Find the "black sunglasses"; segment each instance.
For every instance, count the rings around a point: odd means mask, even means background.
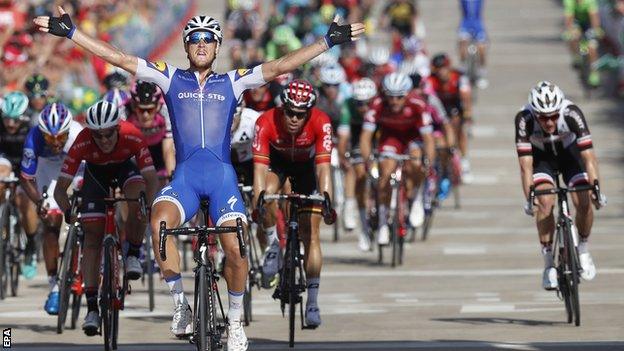
[[[295,111],[290,108],[285,108],[285,112],[288,117],[294,117],[298,119],[303,119],[307,118],[309,111],[303,111],[301,112]]]

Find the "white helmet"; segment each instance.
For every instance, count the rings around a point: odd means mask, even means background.
[[[379,66],[386,64],[389,61],[390,57],[390,51],[388,48],[384,47],[374,47],[370,52],[368,56],[368,61],[374,65]]]
[[[219,45],[222,41],[223,36],[221,28],[219,22],[215,19],[209,16],[205,16],[196,16],[190,19],[187,23],[184,29],[183,34],[183,39],[193,32],[198,31],[206,31],[212,33],[218,40]]]
[[[38,116],[38,126],[41,132],[53,136],[65,133],[69,131],[73,117],[69,109],[64,104],[58,103],[47,104]]]
[[[353,98],[358,101],[366,101],[372,99],[377,93],[377,89],[376,85],[372,79],[368,78],[362,78],[353,83]]]
[[[330,65],[321,67],[320,74],[320,80],[322,84],[336,85],[342,83],[346,81],[346,74],[343,68],[340,65],[336,64],[334,65]]]
[[[382,88],[385,95],[390,96],[406,96],[413,87],[412,81],[409,77],[404,74],[395,72],[387,75],[383,79],[382,84]]]
[[[95,104],[88,109],[86,119],[86,123],[88,128],[94,130],[99,130],[109,128],[118,125],[120,118],[120,114],[117,106],[109,102],[104,100],[100,100]]]
[[[529,94],[528,100],[533,110],[540,114],[550,114],[559,110],[565,97],[559,87],[547,81],[541,81],[533,88]]]
[[[255,0],[239,0],[238,3],[238,9],[245,11],[250,11],[254,9],[256,4],[255,5]]]

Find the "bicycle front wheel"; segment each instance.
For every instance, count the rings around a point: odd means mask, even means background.
[[[298,292],[296,288],[296,256],[299,248],[295,239],[291,239],[289,243],[289,254],[287,257],[288,265],[287,274],[289,302],[289,347],[294,347],[295,331],[295,322],[296,306],[298,298]]]
[[[72,225],[69,230],[67,236],[61,260],[61,264],[59,280],[59,291],[60,295],[59,302],[59,307],[57,319],[57,333],[61,334],[64,330],[67,314],[71,292],[71,288],[73,279],[72,262],[73,255],[76,239],[75,227]]]
[[[195,341],[198,351],[206,351],[209,344],[207,339],[208,331],[207,333],[208,326],[207,315],[208,287],[206,266],[201,265],[197,273],[199,277],[198,281],[199,285],[199,295],[197,303],[198,305],[198,317],[196,318]]]
[[[579,267],[578,256],[572,235],[571,223],[566,224],[566,231],[565,236],[566,240],[565,245],[567,268],[569,272],[568,280],[569,286],[571,308],[573,313],[575,326],[580,326],[580,310],[579,293],[578,289],[580,281],[579,278]]]
[[[115,323],[114,302],[115,299],[113,263],[116,257],[114,257],[115,251],[110,244],[104,243],[104,258],[102,287],[100,304],[101,308],[102,324],[105,350],[110,351],[115,349],[114,344]]]

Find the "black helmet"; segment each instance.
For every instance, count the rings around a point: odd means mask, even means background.
[[[30,77],[29,77],[25,84],[27,94],[31,97],[44,97],[48,95],[49,82],[42,74],[36,74]]]
[[[107,91],[115,88],[122,89],[126,88],[128,83],[127,77],[123,74],[119,72],[115,71],[115,72],[108,74],[103,80],[103,82],[105,86]]]
[[[436,68],[449,67],[450,65],[450,60],[447,54],[445,53],[439,53],[435,55],[431,61],[432,66]]]

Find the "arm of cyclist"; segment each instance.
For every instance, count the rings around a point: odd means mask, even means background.
[[[307,46],[291,52],[277,59],[262,64],[262,72],[264,80],[267,82],[272,80],[278,76],[292,71],[334,46],[354,40],[357,40],[364,31],[364,24],[358,23],[343,25],[338,25],[338,16],[337,16],[324,37]]]
[[[254,194],[252,205],[252,209],[255,209],[261,192],[266,189],[266,179],[268,172],[268,165],[263,163],[254,162],[254,168],[253,179],[254,177],[253,186],[253,196]]]
[[[348,163],[349,161],[346,156],[351,134],[350,127],[350,123],[351,117],[349,109],[346,103],[342,106],[341,112],[341,116],[340,123],[337,129],[338,141],[337,150],[341,167],[344,169],[348,167]]]
[[[434,164],[435,160],[436,153],[435,146],[435,142],[432,133],[426,133],[422,135],[422,136],[425,155],[429,165],[431,166]]]
[[[519,156],[519,161],[521,176],[522,187],[525,199],[529,198],[530,189],[533,184],[533,156]],[[527,199],[524,208],[525,213],[530,216],[533,216],[537,209],[533,206],[537,204],[529,204]]]
[[[50,33],[57,36],[69,38],[81,47],[111,64],[127,71],[135,76],[138,65],[138,58],[123,52],[117,48],[101,40],[91,37],[76,27],[69,16],[60,5],[58,9],[60,17],[42,16],[36,17],[33,21],[39,28],[40,31]]]
[[[67,215],[71,205],[68,197],[67,190],[72,182],[72,178],[60,176],[57,181],[54,191],[54,198],[58,205],[60,210],[65,214],[65,219],[66,223],[69,223],[70,219]]]
[[[463,117],[468,120],[472,119],[473,114],[472,107],[472,93],[470,85],[468,79],[464,74],[460,79],[460,97],[463,109]]]
[[[565,0],[563,1],[564,11],[564,23],[566,30],[567,33],[572,33],[573,30],[574,32],[574,9],[576,0]]]
[[[374,130],[368,130],[363,128],[361,132],[360,139],[360,150],[364,161],[368,164],[369,162],[372,151],[372,141],[374,133]]]
[[[585,166],[586,171],[588,176],[589,184],[594,184],[594,181],[599,181],[599,176],[598,163],[597,158],[593,149],[594,148],[585,150],[580,153]],[[592,201],[597,209],[598,209],[606,205],[606,196],[602,192],[600,198],[596,198],[596,196],[592,194]]]
[[[456,139],[454,130],[452,124],[448,121],[443,124],[443,129],[448,147],[451,148],[455,148],[456,146]]]

